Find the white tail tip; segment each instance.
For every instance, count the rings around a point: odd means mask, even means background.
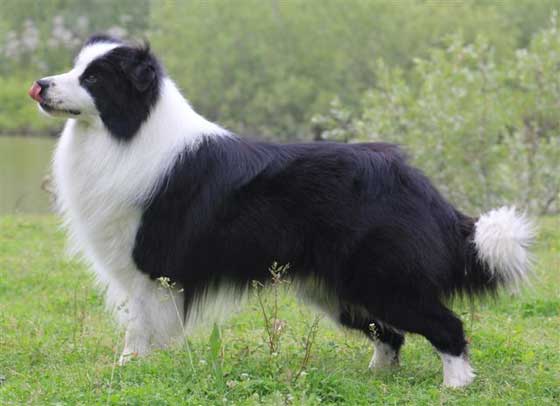
[[[520,283],[526,281],[531,264],[530,254],[528,250],[535,236],[535,228],[532,222],[524,215],[516,212],[515,207],[502,207],[490,211],[481,216],[475,225],[474,243],[476,247],[479,258],[488,266],[488,270],[495,276],[501,279],[505,285],[517,290]]]

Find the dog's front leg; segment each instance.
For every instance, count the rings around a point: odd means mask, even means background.
[[[151,338],[146,330],[140,330],[135,326],[127,326],[125,334],[125,342],[123,350],[119,360],[119,365],[123,365],[133,358],[146,355],[150,353],[152,348]]]
[[[147,355],[154,349],[163,348],[182,338],[184,334],[183,321],[183,295],[180,289],[166,282],[151,280],[142,273],[127,291],[125,304],[119,310],[119,319],[126,329],[124,348],[118,364],[123,365],[132,358]]]

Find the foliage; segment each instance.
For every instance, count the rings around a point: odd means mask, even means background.
[[[2,0],[0,20],[0,74],[10,76],[23,68],[25,72],[44,75],[51,74],[67,69],[71,63],[75,53],[87,37],[94,32],[106,31],[124,37],[139,35],[147,29],[149,11],[149,0],[122,0],[115,2],[108,0],[52,0],[45,2],[34,0]]]
[[[328,115],[315,117],[316,124],[324,127],[324,138],[331,138],[334,133],[337,139],[392,141],[403,145],[415,161],[438,185],[445,195],[461,207],[471,211],[491,208],[501,204],[515,202],[537,213],[551,212],[559,209],[558,202],[560,186],[560,116],[557,111],[560,100],[560,85],[558,71],[560,64],[560,38],[555,15],[550,26],[534,36],[528,49],[520,49],[514,56],[498,61],[493,46],[481,36],[474,43],[466,43],[460,35],[449,36],[445,48],[433,48],[427,58],[417,58],[407,77],[400,68],[391,68],[380,59],[376,68],[376,84],[362,99],[361,114],[349,122],[341,123],[339,118],[348,116],[348,107],[339,106]]]
[[[304,1],[246,0],[234,2],[225,0],[164,2],[125,0],[116,3],[105,0],[57,0],[39,3],[34,0],[3,0],[0,23],[0,132],[57,132],[63,123],[42,118],[24,93],[35,78],[65,70],[85,37],[98,30],[130,37],[147,38],[194,107],[204,115],[241,134],[276,139],[382,140],[403,143],[417,164],[425,170],[451,200],[471,213],[512,201],[537,213],[558,212],[560,187],[559,88],[560,40],[555,21],[546,28],[552,10],[560,8],[560,0],[522,0],[500,3],[484,0],[453,2],[347,0]]]
[[[560,321],[558,254],[560,247],[560,222],[558,217],[542,219],[536,274],[531,287],[514,299],[506,295],[494,302],[479,305],[473,315],[467,305],[456,304],[455,309],[464,319],[471,346],[471,358],[478,375],[473,385],[465,390],[452,390],[441,387],[442,375],[441,361],[425,339],[410,334],[403,350],[400,368],[384,373],[372,374],[366,369],[373,348],[362,336],[344,331],[323,320],[313,329],[314,315],[294,299],[292,292],[280,292],[278,304],[281,318],[286,322],[279,354],[271,356],[263,329],[261,310],[255,298],[219,330],[203,328],[190,338],[194,369],[187,346],[159,351],[144,359],[133,359],[124,367],[115,366],[123,343],[123,335],[117,331],[102,303],[102,295],[95,287],[84,266],[64,258],[63,235],[53,217],[0,217],[0,404],[73,405],[124,404],[177,405],[281,405],[482,404],[558,404],[560,359],[558,336]],[[312,348],[307,336],[316,333]]]
[[[270,284],[266,285],[258,281],[253,281],[252,286],[255,292],[261,311],[270,354],[273,356],[277,355],[280,347],[281,338],[284,331],[285,322],[279,318],[279,307],[278,303],[280,290],[282,286],[290,283],[290,280],[285,278],[290,264],[282,265],[274,262],[269,269],[271,275]],[[273,298],[271,304],[268,304],[265,296],[263,292],[269,285]]]
[[[500,57],[511,54],[517,45],[525,42],[528,35],[545,21],[553,4],[560,6],[558,1],[529,2],[525,0],[497,5],[487,1],[431,2],[408,0],[399,2],[358,0],[312,2],[297,0],[287,2],[250,0],[239,1],[215,0],[206,2],[167,2],[152,10],[151,22],[153,43],[162,55],[166,65],[196,107],[211,119],[220,121],[238,132],[281,139],[308,138],[309,122],[313,114],[327,111],[331,99],[336,96],[354,109],[363,92],[375,84],[376,59],[383,58],[389,66],[411,67],[413,58],[425,56],[429,49],[442,46],[444,36],[460,29],[467,40],[473,40],[478,33],[484,33],[497,50]]]
[[[215,323],[209,338],[209,347],[210,345],[209,358],[211,363],[211,367],[213,372],[214,379],[217,385],[217,390],[222,394],[226,391],[226,384],[224,380],[224,375],[222,367],[222,351],[223,351],[220,331],[218,326]]]
[[[474,40],[477,34],[483,34],[493,46],[498,60],[510,56],[516,48],[526,46],[532,34],[544,25],[552,9],[560,7],[560,0],[523,0],[501,3],[483,0],[468,0],[461,2],[428,2],[421,0],[388,1],[358,0],[293,1],[265,0],[154,1],[144,0],[56,0],[45,2],[34,0],[2,0],[0,17],[0,76],[20,80],[22,98],[29,84],[38,77],[66,70],[83,40],[93,32],[103,31],[140,39],[147,37],[189,99],[200,112],[239,133],[283,140],[308,138],[310,120],[313,115],[326,113],[333,98],[338,97],[343,104],[355,111],[364,91],[376,85],[376,60],[382,58],[389,67],[399,66],[406,73],[412,68],[414,57],[425,58],[432,48],[444,47],[446,35],[460,31],[467,42]],[[27,114],[27,121],[46,121],[35,114]],[[48,125],[55,128],[60,124],[51,120]]]

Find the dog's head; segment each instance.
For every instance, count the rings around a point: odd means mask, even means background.
[[[45,77],[35,82],[29,90],[29,95],[38,102],[41,110],[49,115],[88,121],[99,117],[111,135],[123,140],[130,139],[136,132],[147,118],[152,108],[157,102],[163,73],[160,64],[150,51],[147,45],[131,45],[106,35],[96,35],[87,40],[76,59],[73,69],[63,74]]]

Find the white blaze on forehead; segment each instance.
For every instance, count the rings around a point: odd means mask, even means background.
[[[116,48],[123,45],[122,44],[109,42],[97,42],[83,48],[77,57],[75,61],[75,70],[81,74],[91,62],[103,55]]]

